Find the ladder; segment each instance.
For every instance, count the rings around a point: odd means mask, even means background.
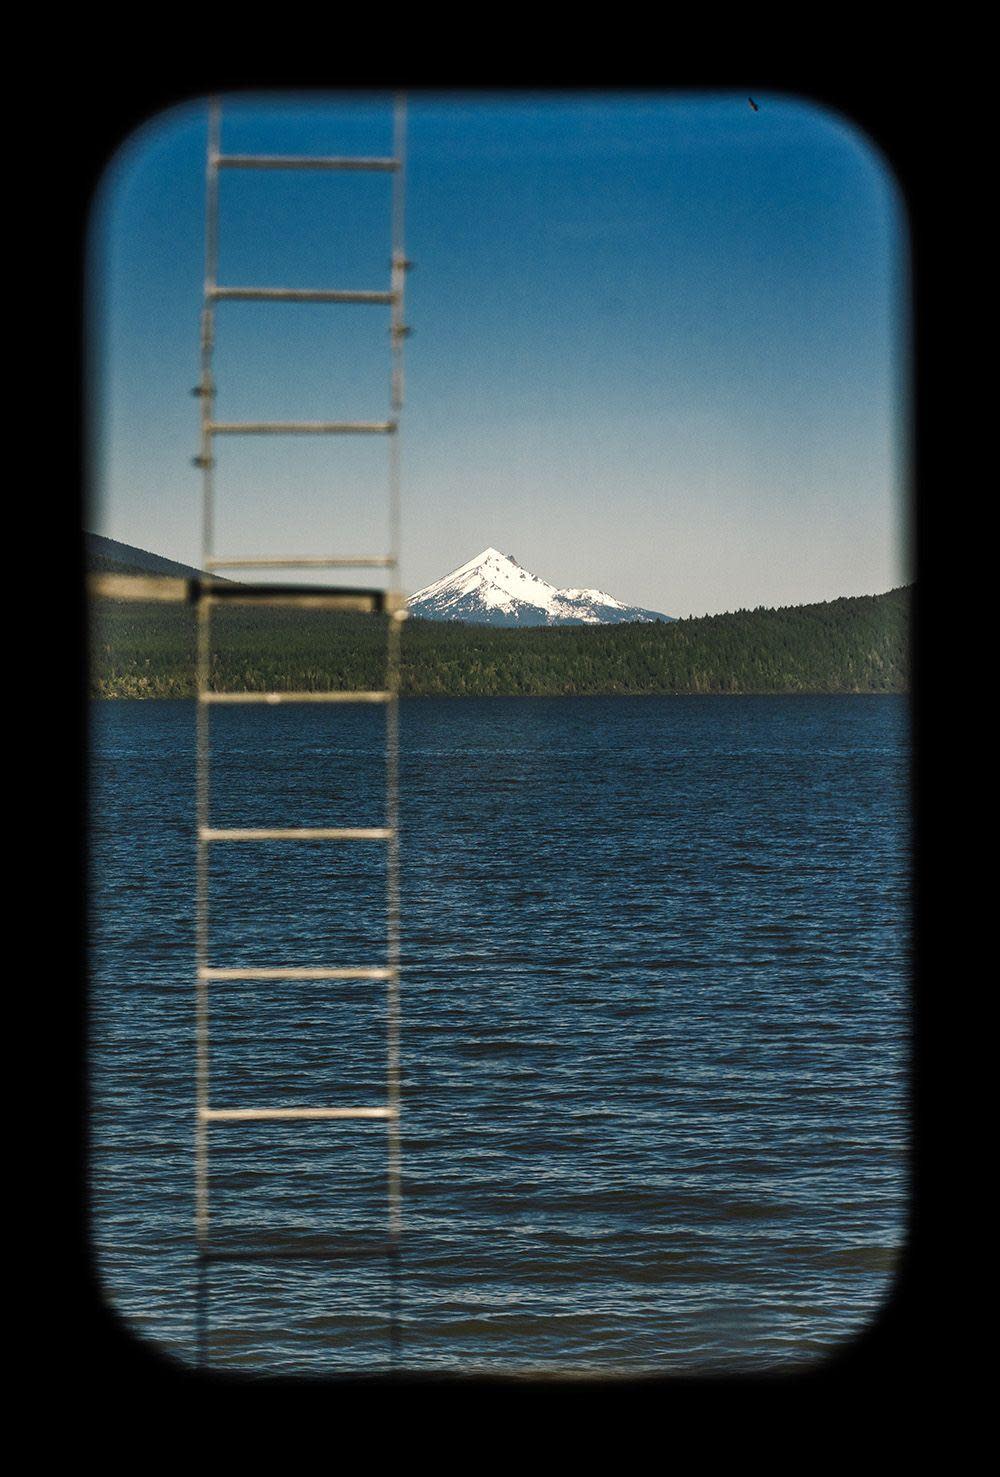
[[[221,103],[210,103],[206,173],[205,283],[201,325],[201,375],[194,392],[200,399],[200,450],[194,461],[202,472],[202,567],[207,573],[193,592],[197,612],[196,889],[195,1239],[198,1263],[197,1340],[199,1365],[209,1363],[208,1276],[212,1263],[265,1260],[277,1256],[321,1258],[356,1254],[350,1244],[315,1248],[315,1239],[302,1238],[288,1247],[235,1247],[213,1242],[210,1209],[209,1150],[212,1124],[270,1120],[384,1120],[387,1128],[387,1238],[377,1248],[388,1256],[391,1275],[390,1349],[393,1360],[398,1350],[398,1279],[401,1224],[399,993],[398,689],[401,623],[407,612],[398,582],[400,474],[399,423],[403,400],[404,283],[409,264],[403,249],[406,100],[395,100],[393,157],[340,157],[224,154],[221,150]],[[250,1105],[226,1108],[213,1107],[210,1088],[209,992],[214,982],[277,981],[383,981],[387,992],[386,1090],[384,1102],[351,1107]],[[386,777],[384,826],[328,828],[213,828],[209,808],[210,713],[217,703],[381,703],[385,712]],[[281,960],[268,967],[226,968],[212,963],[209,921],[209,851],[215,846],[259,841],[380,842],[386,847],[386,966],[332,962],[316,969]],[[214,543],[214,444],[217,436],[288,435],[388,437],[389,552],[365,556],[241,557],[216,554]],[[232,300],[316,304],[387,305],[390,309],[389,418],[369,421],[217,421],[213,357],[218,305]],[[223,285],[218,282],[219,176],[221,170],[374,171],[391,175],[391,259],[388,290],[293,289]],[[382,691],[218,692],[211,686],[211,616],[215,607],[233,602],[384,613],[387,617],[386,686]],[[211,577],[219,569],[381,568],[389,571],[390,589],[239,582]]]

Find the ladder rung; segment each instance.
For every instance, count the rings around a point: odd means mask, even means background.
[[[208,558],[204,561],[206,569],[229,568],[348,568],[354,567],[395,568],[396,560],[393,556],[324,557],[320,556],[282,557],[254,556],[243,558]]]
[[[384,612],[405,609],[406,601],[401,592],[370,588],[246,583],[234,581],[215,581],[208,579],[194,585],[194,591],[198,599],[212,603],[226,602],[280,605],[294,604],[309,608],[336,608],[374,612]]]
[[[391,828],[251,828],[218,829],[205,827],[199,830],[199,839],[206,842],[231,841],[307,840],[387,840],[394,834]]]
[[[191,598],[192,582],[186,579],[166,576],[139,576],[109,573],[94,573],[87,576],[87,590],[90,597],[129,600],[177,602],[187,602]]]
[[[398,300],[398,294],[391,291],[371,291],[234,287],[216,287],[208,288],[206,295],[209,299],[218,300],[263,301],[391,305]]]
[[[396,422],[391,420],[374,422],[210,422],[203,428],[211,435],[237,434],[390,434],[396,430]]]
[[[263,692],[247,691],[225,692],[203,691],[199,693],[199,701],[206,703],[261,703],[265,704],[331,702],[388,703],[394,695],[389,691],[362,691],[337,690],[310,692]]]
[[[200,1109],[199,1116],[202,1121],[329,1120],[336,1119],[375,1119],[384,1120],[398,1117],[396,1111],[388,1107],[362,1107],[358,1108],[292,1108]]]
[[[219,168],[260,169],[311,169],[341,171],[362,171],[393,172],[399,168],[399,160],[387,157],[286,156],[233,155],[216,155],[212,162]]]
[[[252,1262],[284,1259],[293,1260],[326,1260],[372,1256],[392,1258],[399,1254],[399,1241],[390,1239],[379,1241],[332,1241],[306,1234],[299,1236],[292,1234],[283,1245],[262,1246],[258,1248],[228,1244],[224,1241],[198,1246],[196,1256],[203,1263],[226,1261]]]
[[[222,968],[203,966],[198,969],[198,979],[211,981],[262,980],[282,979],[297,980],[387,980],[395,977],[396,971],[392,968],[369,966],[322,968],[300,967],[268,967]]]

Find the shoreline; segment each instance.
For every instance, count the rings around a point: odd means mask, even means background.
[[[408,693],[399,695],[399,702],[424,701],[486,701],[515,699],[550,700],[693,698],[828,697],[911,697],[912,689],[908,687],[887,689],[753,689],[700,691],[643,691],[631,692],[613,691],[574,693],[500,693],[478,694]],[[197,702],[197,694],[137,693],[89,693],[88,702]]]

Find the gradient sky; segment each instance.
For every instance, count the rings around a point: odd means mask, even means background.
[[[908,582],[905,487],[907,256],[905,213],[892,175],[873,144],[847,120],[803,99],[755,94],[757,114],[742,95],[652,94],[415,96],[409,103],[406,247],[415,267],[407,281],[407,395],[403,418],[403,587],[413,592],[492,544],[555,585],[597,586],[626,601],[680,616],[874,593]],[[198,332],[203,277],[205,105],[189,104],[158,116],[126,142],[109,166],[93,206],[90,254],[94,531],[193,564],[200,563],[200,475],[190,463],[198,442]],[[218,308],[216,370],[220,419],[381,419],[388,413],[388,309],[371,307],[227,302]],[[217,554],[385,552],[385,438],[272,438],[219,440]],[[236,172],[221,175],[219,281],[224,284],[385,289],[388,285],[390,175]],[[391,100],[353,97],[264,99],[234,94],[223,101],[224,152],[390,154]]]

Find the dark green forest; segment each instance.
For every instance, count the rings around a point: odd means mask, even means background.
[[[779,609],[756,609],[666,623],[509,629],[410,619],[402,629],[401,692],[406,696],[598,695],[901,692],[908,690],[910,586],[882,594]],[[213,686],[220,690],[313,690],[378,688],[384,685],[385,621],[384,616],[227,605],[212,616]],[[90,691],[96,698],[191,697],[195,690],[195,616],[190,606],[102,600],[91,604]]]

